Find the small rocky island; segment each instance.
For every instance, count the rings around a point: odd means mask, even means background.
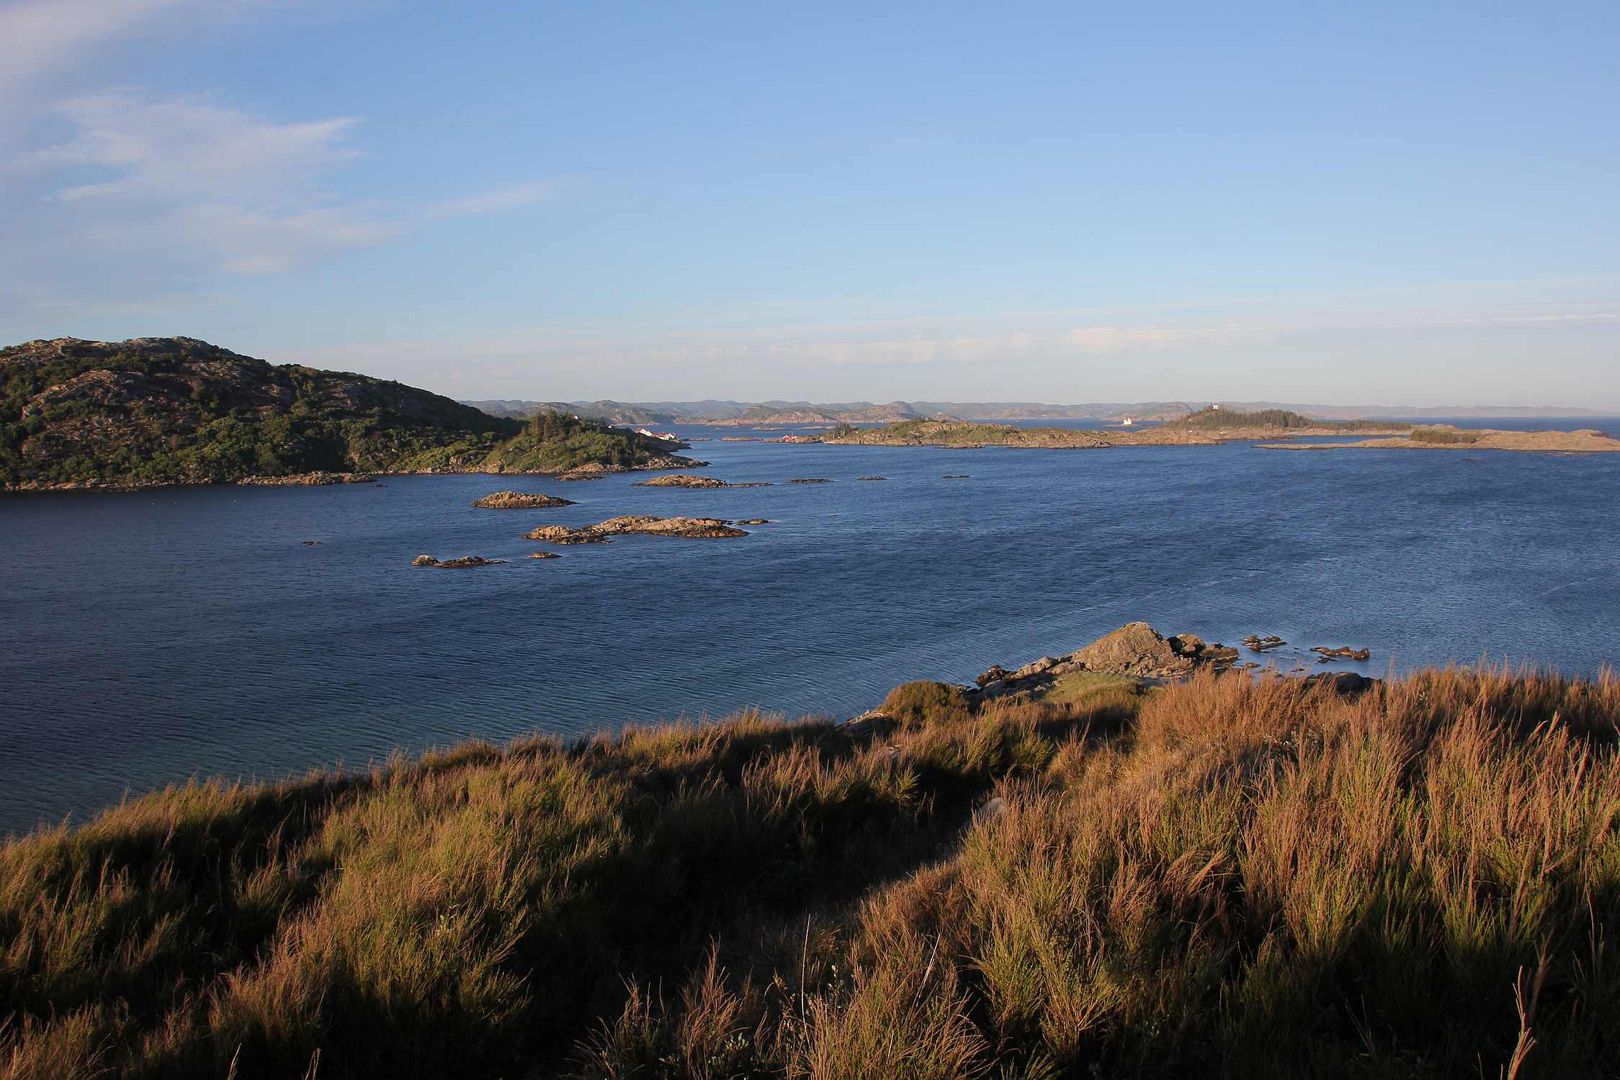
[[[555,544],[575,544],[604,542],[615,536],[636,534],[680,538],[735,538],[749,535],[746,531],[734,527],[734,523],[726,519],[682,517],[663,518],[647,515],[631,515],[612,518],[595,524],[577,527],[554,525],[541,526],[525,534],[525,538]]]
[[[451,569],[474,568],[502,564],[505,560],[493,560],[478,556],[465,556],[448,560],[441,560],[431,555],[423,554],[414,558],[411,563],[412,567]]]
[[[473,507],[489,509],[523,509],[550,508],[574,505],[574,501],[538,493],[523,493],[507,490],[492,493],[473,502]]]
[[[634,486],[649,487],[663,487],[701,489],[724,488],[750,488],[771,486],[769,482],[730,482],[713,477],[706,477],[687,474],[677,474],[657,477],[639,482]]]

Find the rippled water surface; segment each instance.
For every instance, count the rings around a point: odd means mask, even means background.
[[[869,707],[894,683],[919,677],[965,680],[986,667],[1073,648],[1132,618],[1229,642],[1255,631],[1278,633],[1299,645],[1369,644],[1375,670],[1494,656],[1589,672],[1615,660],[1620,634],[1620,455],[1584,458],[1485,452],[1278,452],[1243,446],[1056,451],[906,449],[802,446],[711,440],[693,446],[722,479],[774,481],[776,486],[727,490],[638,489],[626,475],[587,483],[470,476],[391,478],[377,487],[176,489],[128,494],[41,495],[0,499],[0,831],[90,810],[191,774],[268,777],[474,737],[501,739],[532,730],[572,733],[665,717],[719,715],[747,706],[839,715]],[[625,512],[772,518],[744,540],[692,541],[635,536],[531,561],[522,533],[539,522],[578,524]],[[473,510],[472,499],[503,486],[562,494],[579,504],[554,511]],[[410,568],[416,553],[507,558],[504,566],[455,572]],[[782,484],[802,476],[831,477],[830,485]]]

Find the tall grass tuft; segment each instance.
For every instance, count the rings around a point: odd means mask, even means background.
[[[477,744],[369,770],[256,788],[197,782],[133,801],[76,828],[45,829],[0,845],[0,1077],[393,1077],[557,1075],[601,1078],[1223,1076],[1620,1076],[1620,682],[1490,668],[1423,672],[1349,699],[1293,679],[1206,675],[1162,689],[1102,683],[982,703],[940,683],[901,686],[884,706],[893,723],[850,728],[750,713],[716,725],[636,728],[571,743],[535,738],[500,747]]]

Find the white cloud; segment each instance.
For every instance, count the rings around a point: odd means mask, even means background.
[[[172,199],[192,198],[271,203],[306,198],[321,174],[356,157],[356,152],[342,141],[355,122],[351,117],[282,124],[265,121],[232,109],[186,100],[154,100],[132,93],[109,93],[70,100],[56,110],[75,126],[71,140],[32,154],[32,162],[42,166],[99,168],[114,172],[112,179],[70,186],[58,193],[65,200],[120,196]]]
[[[345,140],[356,121],[343,117],[280,124],[203,101],[154,99],[131,91],[76,98],[57,110],[74,128],[69,139],[29,155],[25,165],[55,178],[50,198],[60,204],[81,241],[102,252],[140,251],[197,269],[252,274],[283,272],[345,249],[375,244],[394,234],[398,226],[334,197],[322,187],[326,176],[358,156]]]
[[[558,187],[556,183],[547,181],[518,184],[465,195],[441,201],[428,207],[426,216],[445,218],[476,216],[517,209],[549,200],[557,195]]]
[[[0,41],[5,43],[0,52],[0,104],[24,83],[77,56],[106,39],[119,35],[162,13],[189,5],[194,0],[26,0],[0,6]]]

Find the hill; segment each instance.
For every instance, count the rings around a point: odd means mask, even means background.
[[[1545,1077],[1620,1076],[1620,682],[1459,670],[1422,673],[1348,697],[1293,679],[1204,674],[1171,686],[1079,671],[1031,693],[996,697],[929,682],[897,688],[880,712],[846,725],[746,715],[723,723],[459,748],[370,770],[250,787],[198,782],[127,803],[76,829],[48,828],[0,846],[0,1071],[9,1077],[732,1077]]]
[[[493,416],[523,420],[540,412],[559,412],[618,426],[670,425],[677,421],[674,414],[628,403],[610,400],[602,400],[587,402],[547,402],[504,399],[500,400],[474,400],[462,402]]]
[[[638,468],[669,452],[675,446],[594,424],[588,440],[572,429],[573,444],[539,456],[521,444],[533,438],[519,421],[498,418],[431,392],[376,378],[295,365],[275,365],[188,337],[99,342],[65,338],[0,348],[0,490],[231,482],[250,477],[280,477],[311,473],[458,471],[512,471],[513,463],[558,460]]]

